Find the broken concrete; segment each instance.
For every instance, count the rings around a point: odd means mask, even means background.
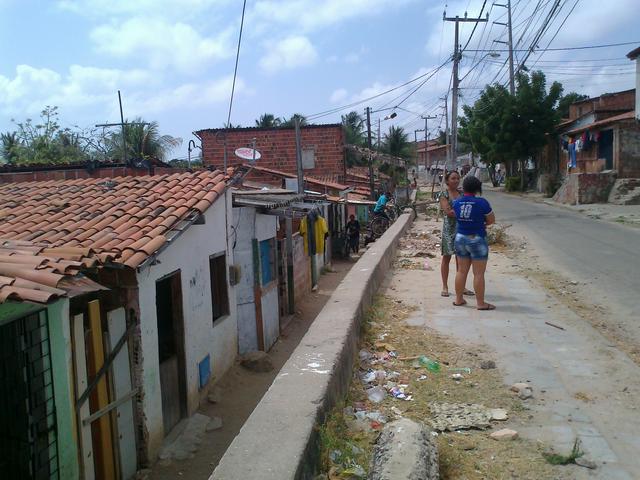
[[[405,418],[386,424],[375,445],[368,480],[439,480],[438,453],[437,446],[428,428],[424,425]]]
[[[501,429],[491,434],[490,437],[491,438],[498,441],[509,441],[514,440],[518,438],[518,434],[515,430],[507,429]]]

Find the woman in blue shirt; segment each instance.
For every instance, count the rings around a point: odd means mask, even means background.
[[[486,226],[495,223],[495,216],[488,201],[483,198],[476,196],[482,193],[482,184],[479,179],[473,176],[467,176],[463,182],[463,189],[464,195],[453,202],[453,208],[457,221],[457,231],[454,243],[458,266],[455,283],[456,299],[453,304],[458,307],[467,304],[463,297],[464,289],[469,270],[473,267],[474,281],[474,287],[478,310],[494,310],[495,306],[484,301],[485,285],[485,273],[489,251],[486,239]]]

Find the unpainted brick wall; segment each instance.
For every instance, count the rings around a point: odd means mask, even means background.
[[[148,169],[142,168],[133,168],[121,166],[117,167],[100,167],[90,172],[84,168],[62,168],[58,170],[53,169],[43,170],[37,170],[26,172],[0,172],[0,184],[20,182],[62,180],[84,179],[91,178],[110,178],[128,176],[144,176],[150,174]],[[177,168],[153,167],[151,174],[158,175],[180,173],[185,172],[186,169]]]
[[[296,155],[295,132],[294,128],[276,128],[272,129],[234,129],[227,131],[227,153],[229,166],[240,165],[248,162],[235,156],[234,152],[237,148],[250,146],[254,138],[256,139],[256,148],[261,154],[261,159],[256,163],[260,166],[275,169],[290,173],[296,173]],[[305,169],[305,174],[316,176],[329,174],[345,176],[345,159],[343,131],[341,125],[312,125],[301,128],[302,149],[315,148],[315,169]],[[224,147],[220,130],[205,130],[198,133],[202,139],[203,161],[206,166],[213,165],[220,169],[223,165]]]

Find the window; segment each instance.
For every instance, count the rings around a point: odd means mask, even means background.
[[[210,257],[210,279],[212,303],[213,321],[229,314],[229,306],[227,280],[226,258],[224,253]]]
[[[275,279],[275,266],[274,239],[267,239],[259,242],[260,256],[261,283],[264,287]]]
[[[315,147],[304,147],[302,150],[302,169],[315,169]]]

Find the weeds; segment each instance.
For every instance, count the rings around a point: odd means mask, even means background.
[[[584,453],[580,447],[580,441],[577,437],[571,451],[568,455],[563,455],[555,453],[542,453],[547,462],[552,465],[563,465],[574,464],[576,460],[584,455]]]

